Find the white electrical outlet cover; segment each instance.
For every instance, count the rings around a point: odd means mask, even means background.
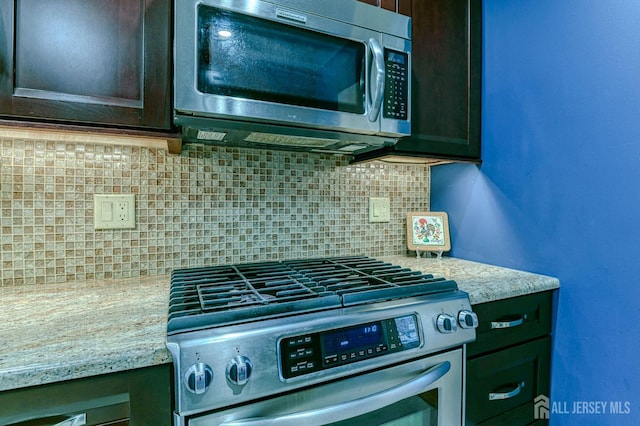
[[[94,229],[98,230],[111,229],[134,229],[136,224],[135,215],[135,194],[125,194],[121,195],[105,194],[94,194]]]

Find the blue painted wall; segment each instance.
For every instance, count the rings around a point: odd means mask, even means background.
[[[483,166],[463,165],[438,166],[432,169],[431,210],[449,212],[453,256],[555,276],[561,280],[553,342],[551,400],[572,409],[574,402],[616,401],[629,402],[630,414],[601,414],[552,414],[552,425],[640,425],[640,0],[484,0]]]

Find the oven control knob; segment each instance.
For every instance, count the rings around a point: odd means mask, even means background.
[[[226,375],[228,380],[232,383],[241,386],[245,385],[248,381],[252,372],[253,366],[251,362],[248,357],[242,356],[237,356],[232,359],[228,362],[226,369]]]
[[[473,312],[468,310],[463,310],[458,313],[458,322],[461,328],[466,329],[472,329],[478,327],[478,319],[477,315]]]
[[[436,320],[436,324],[438,329],[441,333],[446,334],[453,333],[457,331],[457,323],[456,318],[450,315],[446,314],[439,314]]]
[[[199,394],[205,393],[213,379],[213,371],[209,365],[203,363],[199,363],[190,367],[185,374],[185,381],[187,389],[192,393]]]

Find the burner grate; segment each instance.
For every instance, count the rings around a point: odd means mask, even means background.
[[[220,310],[253,305],[263,305],[273,301],[284,302],[308,298],[319,297],[319,293],[325,291],[324,287],[310,286],[303,284],[292,278],[284,279],[278,278],[271,280],[245,280],[226,283],[222,286],[215,284],[201,284],[197,286],[198,295],[201,306],[204,311]]]
[[[170,333],[206,327],[212,327],[310,311],[332,309],[358,304],[417,296],[456,290],[456,282],[365,257],[342,257],[336,258],[272,262],[175,270],[171,275],[171,287],[168,329]]]

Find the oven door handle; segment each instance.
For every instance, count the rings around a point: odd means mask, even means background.
[[[446,374],[451,368],[450,362],[445,361],[430,368],[415,378],[385,390],[363,397],[326,407],[271,417],[261,417],[241,419],[224,422],[219,426],[248,426],[260,424],[276,425],[278,426],[321,425],[340,421],[356,417],[385,407],[423,392]]]

